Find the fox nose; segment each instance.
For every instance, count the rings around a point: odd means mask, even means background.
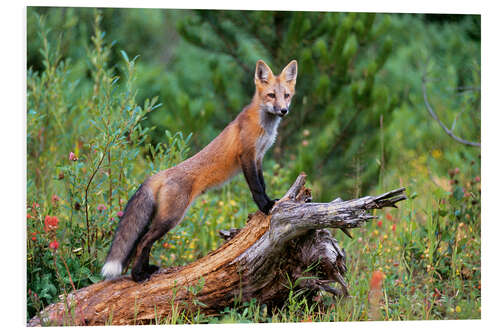
[[[280,111],[282,115],[286,115],[288,113],[288,109],[286,108],[282,108]]]

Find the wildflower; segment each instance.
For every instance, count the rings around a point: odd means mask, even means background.
[[[97,206],[97,210],[101,212],[107,209],[107,208],[104,204],[100,204]]]
[[[110,221],[113,222],[115,221],[115,218],[114,217],[110,217]]]
[[[77,161],[78,159],[76,155],[72,152],[70,152],[69,155],[69,160],[72,161]]]
[[[31,235],[32,235],[31,240],[33,241],[37,241],[37,236],[36,238],[37,233],[36,232],[32,232]]]
[[[480,181],[480,177],[478,176],[477,175],[474,179],[475,182],[479,183]]]
[[[121,218],[124,214],[124,212],[122,211],[118,211],[117,213],[117,217]]]
[[[32,210],[36,211],[40,206],[38,203],[34,202],[32,204]]]
[[[461,308],[458,304],[455,309],[456,312],[459,313],[461,312]]]
[[[384,274],[380,271],[374,271],[371,278],[370,285],[370,290],[372,290],[381,289],[383,280],[384,278]]]
[[[310,131],[307,129],[306,128],[303,132],[303,136],[306,137],[310,135]]]
[[[307,147],[309,144],[308,140],[303,140],[302,142],[302,146]]]
[[[435,149],[432,151],[432,155],[435,159],[439,159],[442,155],[442,154],[441,150],[437,149]]]
[[[45,232],[49,232],[48,231],[57,229],[59,221],[57,217],[55,216],[48,216],[48,214],[45,218],[44,223],[44,228]]]
[[[28,212],[27,215],[27,219],[30,219],[34,217],[32,216],[31,216]]]
[[[59,246],[59,242],[58,244],[57,240],[52,241],[49,245],[49,249],[50,248],[54,250],[56,250]]]
[[[60,197],[59,197],[55,194],[54,194],[51,199],[53,204],[55,205],[60,201]]]
[[[393,219],[393,217],[390,213],[386,213],[386,219],[390,221],[394,220]]]
[[[396,230],[396,224],[392,224],[392,227],[391,228],[394,233]]]
[[[168,248],[169,246],[170,245],[166,242],[165,242],[162,244],[163,248]]]
[[[382,227],[382,222],[380,219],[377,223],[378,228],[379,227]]]
[[[379,270],[373,272],[370,283],[370,290],[368,295],[370,307],[369,308],[369,316],[371,320],[376,320],[380,318],[380,314],[378,310],[378,304],[382,297],[382,283],[384,278],[384,274]]]

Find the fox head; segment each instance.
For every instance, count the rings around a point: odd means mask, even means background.
[[[298,67],[296,60],[292,60],[282,71],[279,75],[275,76],[265,62],[261,60],[257,61],[255,74],[256,96],[259,101],[261,110],[268,113],[282,117],[288,113],[291,100],[294,94]]]

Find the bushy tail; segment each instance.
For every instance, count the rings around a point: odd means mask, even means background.
[[[116,231],[108,254],[106,258],[105,263],[101,271],[102,276],[108,279],[121,275],[123,269],[128,263],[140,239],[144,234],[151,220],[154,210],[155,203],[153,195],[146,183],[143,183],[131,198],[127,204],[125,209],[124,214],[121,218]]]

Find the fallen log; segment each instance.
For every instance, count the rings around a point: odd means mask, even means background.
[[[226,307],[255,298],[261,304],[280,307],[289,296],[289,281],[297,281],[298,286],[312,293],[323,290],[338,296],[348,296],[348,286],[343,277],[346,271],[344,251],[326,228],[340,228],[344,230],[359,227],[368,220],[376,218],[367,211],[387,207],[396,207],[394,203],[406,199],[403,188],[391,191],[376,197],[371,196],[345,201],[337,199],[327,203],[312,203],[310,190],[304,187],[306,174],[301,174],[283,198],[277,202],[268,216],[260,212],[251,214],[244,228],[221,232],[221,236],[228,240],[221,247],[187,266],[162,269],[142,283],[136,283],[127,276],[94,284],[61,297],[61,301],[50,305],[28,322],[28,326],[53,325],[126,325],[164,322],[183,311],[201,312],[205,314],[217,314]]]

